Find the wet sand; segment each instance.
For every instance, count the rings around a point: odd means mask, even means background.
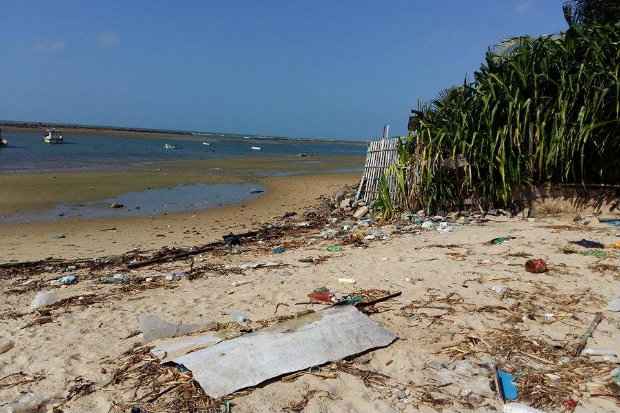
[[[65,171],[30,173],[0,173],[0,215],[51,208],[60,203],[78,203],[105,199],[129,192],[141,191],[150,188],[163,188],[184,184],[257,182],[259,178],[271,175],[323,174],[338,171],[360,169],[363,161],[362,157],[314,157],[300,158],[292,156],[257,159],[237,158],[219,160],[159,162],[123,170],[81,171]]]
[[[189,246],[209,242],[231,232],[243,231],[290,211],[302,211],[321,195],[334,192],[343,186],[357,183],[360,174],[324,174],[252,178],[256,182],[265,187],[266,192],[256,199],[238,204],[196,212],[162,215],[151,217],[82,220],[71,219],[23,224],[0,224],[0,262],[35,260],[50,257],[93,257],[120,254],[134,248],[145,250],[169,246]],[[71,183],[56,184],[64,189],[59,194],[48,188],[42,188],[34,183],[43,181],[30,176],[15,175],[14,180],[33,183],[31,188],[21,187],[16,193],[22,194],[21,205],[43,206],[62,196],[64,201],[82,199],[96,195],[89,192],[83,193],[76,187],[84,187],[91,182],[78,175],[68,174],[64,179]],[[124,191],[148,177],[151,185],[166,185],[180,182],[180,178],[213,179],[187,170],[185,174],[138,174],[117,183]],[[97,173],[98,181],[96,192],[98,197],[120,190],[114,185],[115,179],[124,178],[122,173]],[[236,179],[249,179],[248,175],[240,175]],[[41,203],[37,199],[37,193],[41,193]],[[246,163],[239,168],[251,168]]]

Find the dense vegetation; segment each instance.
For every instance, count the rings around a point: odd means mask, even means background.
[[[519,37],[506,42],[487,53],[485,62],[474,76],[474,80],[442,92],[439,97],[430,103],[420,104],[410,120],[411,133],[401,160],[414,166],[417,177],[412,185],[404,185],[403,167],[391,170],[399,176],[400,199],[407,199],[405,207],[432,210],[462,208],[465,198],[484,208],[509,206],[518,201],[517,195],[533,185],[544,183],[620,183],[620,25],[609,23],[607,13],[603,22],[599,23],[593,10],[605,1],[573,1],[569,30],[562,34],[537,38]],[[385,211],[392,208],[384,192],[376,205]],[[612,10],[617,10],[616,1],[608,2]]]

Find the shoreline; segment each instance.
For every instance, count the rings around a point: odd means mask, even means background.
[[[76,204],[107,199],[131,192],[138,192],[150,189],[168,188],[188,184],[230,184],[253,183],[270,176],[284,176],[334,174],[344,170],[356,171],[362,167],[363,158],[354,156],[312,157],[302,159],[290,156],[254,159],[242,158],[232,158],[216,160],[160,161],[138,166],[128,166],[121,169],[36,171],[0,173],[0,216],[26,212],[49,210],[58,204]]]
[[[267,190],[262,196],[236,204],[192,212],[186,212],[153,216],[93,219],[70,219],[47,222],[12,224],[0,224],[0,262],[28,261],[42,259],[52,256],[59,258],[97,257],[120,254],[133,249],[148,250],[165,246],[176,247],[201,244],[218,239],[229,233],[247,230],[289,212],[301,214],[303,210],[315,204],[320,196],[335,192],[344,186],[356,184],[359,178],[358,174],[331,174],[326,172],[321,174],[254,178]]]

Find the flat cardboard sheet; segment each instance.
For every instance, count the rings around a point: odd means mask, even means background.
[[[257,385],[267,380],[289,373],[337,360],[375,348],[384,347],[392,343],[396,339],[395,335],[385,329],[352,306],[336,306],[292,320],[287,321],[256,332],[220,342],[199,350],[177,357],[173,361],[192,371],[194,379],[199,383],[207,395],[216,398],[222,397],[241,389]]]

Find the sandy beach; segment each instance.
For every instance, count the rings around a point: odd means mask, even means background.
[[[322,228],[294,231],[277,240],[244,244],[239,249],[195,255],[190,262],[184,259],[128,271],[130,285],[102,285],[100,280],[119,271],[116,267],[89,270],[64,268],[4,277],[0,310],[5,352],[0,357],[0,400],[15,400],[21,392],[31,392],[45,409],[55,405],[64,412],[126,412],[132,406],[145,411],[180,411],[186,393],[195,391],[184,385],[162,394],[176,373],[152,361],[138,318],[150,314],[169,322],[201,325],[239,332],[230,315],[240,310],[250,321],[246,329],[259,329],[278,317],[326,307],[307,303],[309,293],[322,286],[338,294],[376,290],[401,292],[400,296],[375,305],[369,317],[399,337],[392,345],[349,359],[345,364],[330,364],[285,380],[279,379],[226,397],[235,412],[307,411],[312,412],[338,412],[495,411],[502,408],[491,383],[495,362],[519,375],[520,391],[532,398],[535,393],[522,382],[545,372],[537,401],[545,411],[559,411],[563,403],[574,403],[576,412],[612,412],[618,409],[606,386],[620,350],[619,315],[607,310],[607,302],[617,296],[618,250],[606,249],[599,255],[570,243],[585,238],[609,245],[618,240],[615,227],[601,224],[575,224],[569,216],[530,219],[498,217],[468,224],[449,224],[450,233],[422,229],[415,224],[356,226],[364,240],[351,243],[352,231],[324,240]],[[228,223],[220,231],[235,231],[262,220],[293,225],[304,222],[321,203],[311,197],[333,193],[355,176],[327,175],[318,177],[268,178],[266,184],[278,187],[250,205],[213,211],[194,216],[163,217],[124,228],[101,232],[109,222],[88,227],[65,228],[67,239],[39,239],[52,256],[94,256],[127,251],[131,246],[196,245],[219,236],[206,222],[218,220]],[[603,318],[586,345],[588,352],[604,356],[568,356],[598,311]],[[39,289],[51,290],[65,303],[43,311],[31,309],[30,304]],[[523,266],[529,258],[543,258],[550,268],[545,274],[531,274]],[[4,245],[16,259],[32,256],[32,243],[22,241],[19,246]],[[50,281],[69,273],[78,275],[79,283],[63,287],[53,286]],[[338,212],[326,227],[338,229],[352,221]],[[243,263],[275,262],[279,268],[253,269]],[[167,275],[192,269],[195,277],[165,280]],[[274,245],[285,245],[282,255],[269,252]],[[327,246],[341,244],[341,252],[328,252]],[[509,237],[495,246],[488,242],[496,237]],[[314,265],[303,258],[316,257]],[[137,369],[131,374],[121,373],[126,369]]]

